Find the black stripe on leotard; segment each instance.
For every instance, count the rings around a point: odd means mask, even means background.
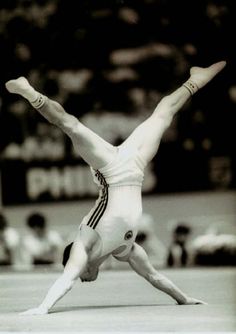
[[[106,209],[108,201],[108,185],[103,175],[98,171],[96,171],[95,178],[96,176],[98,180],[101,185],[103,186],[101,199],[99,203],[89,220],[87,224],[90,227],[94,229],[95,229],[99,221],[103,215]]]

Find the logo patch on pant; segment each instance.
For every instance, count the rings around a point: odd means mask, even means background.
[[[127,240],[131,239],[133,237],[133,233],[131,230],[129,231],[125,234],[124,239]]]

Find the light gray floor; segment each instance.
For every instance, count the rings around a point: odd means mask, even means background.
[[[7,332],[102,332],[216,332],[236,332],[236,268],[223,268],[171,270],[162,270],[161,272],[166,275],[189,294],[197,298],[204,299],[209,305],[179,306],[169,297],[161,292],[156,290],[144,280],[131,271],[102,271],[97,281],[93,283],[77,283],[71,292],[54,307],[51,314],[44,316],[19,316],[18,312],[36,306],[41,301],[47,290],[55,280],[59,273],[50,273],[46,269],[36,273],[0,273],[0,332]]]

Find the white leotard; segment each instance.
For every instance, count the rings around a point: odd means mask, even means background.
[[[121,246],[125,246],[123,251],[117,256],[125,256],[131,248],[137,234],[137,228],[142,212],[142,208],[141,191],[145,165],[141,158],[137,149],[123,144],[117,148],[117,153],[114,160],[104,167],[98,170],[91,169],[95,183],[99,186],[99,196],[92,210],[84,218],[81,224],[85,225],[97,231],[102,241],[102,256],[111,253]]]

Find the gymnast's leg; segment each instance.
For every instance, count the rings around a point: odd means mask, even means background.
[[[191,96],[204,86],[218,73],[225,67],[226,64],[225,60],[214,64],[206,68],[196,67],[192,67],[190,70],[190,78],[180,87],[175,91],[162,99],[150,117],[140,124],[127,139],[124,143],[124,145],[136,147],[138,148],[140,155],[146,164],[154,157],[157,152],[164,131],[169,127],[174,116]]]
[[[96,169],[103,167],[108,163],[113,160],[117,150],[115,147],[104,140],[85,126],[75,117],[67,113],[60,104],[52,100],[41,94],[32,87],[26,78],[20,77],[17,79],[8,81],[5,86],[10,93],[18,94],[27,99],[35,109],[39,111],[49,122],[57,126],[70,137],[76,150],[85,161],[92,167]]]

